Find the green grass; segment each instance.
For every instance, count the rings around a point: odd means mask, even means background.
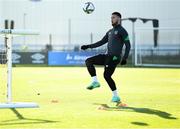
[[[13,95],[14,101],[34,101],[40,104],[40,108],[34,109],[18,109],[14,110],[6,109],[0,109],[0,129],[7,128],[58,128],[180,128],[180,69],[166,69],[132,68],[117,68],[113,76],[119,90],[124,103],[128,104],[128,108],[117,108],[111,104],[111,92],[103,78],[103,68],[97,68],[97,74],[102,86],[98,89],[91,91],[86,90],[86,86],[90,83],[90,78],[85,67],[42,67],[17,67],[13,69]],[[1,83],[0,98],[1,103],[5,97],[4,92],[5,88],[3,88]],[[105,110],[98,110],[98,107],[106,103],[109,107]],[[52,103],[51,100],[58,100],[58,103]],[[1,82],[4,80],[1,75]],[[20,113],[17,115],[16,111]],[[36,94],[40,93],[40,95]]]

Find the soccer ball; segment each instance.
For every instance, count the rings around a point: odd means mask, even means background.
[[[91,2],[86,2],[84,5],[83,10],[85,13],[90,14],[95,10],[95,7],[93,3]]]

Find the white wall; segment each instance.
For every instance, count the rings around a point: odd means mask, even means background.
[[[36,41],[44,44],[48,43],[48,35],[51,34],[53,35],[53,44],[68,44],[68,19],[70,18],[72,21],[72,43],[90,43],[90,33],[93,32],[94,36],[94,41],[99,40],[111,26],[110,20],[110,16],[113,11],[117,11],[121,12],[123,17],[139,17],[156,18],[160,20],[160,27],[180,27],[180,14],[179,16],[180,8],[180,0],[90,0],[95,4],[96,8],[95,12],[89,16],[82,11],[82,7],[86,0],[43,0],[40,2],[30,2],[30,0],[0,0],[0,12],[2,11],[2,15],[0,14],[2,20],[0,20],[2,26],[4,19],[15,19],[16,28],[23,28],[23,18],[25,13],[26,24],[26,28],[35,29],[40,29],[41,35]],[[130,34],[131,32],[131,22],[124,22],[125,29],[126,27]],[[137,26],[152,26],[151,23],[144,25],[140,22],[136,22]]]

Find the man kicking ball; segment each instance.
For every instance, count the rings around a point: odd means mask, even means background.
[[[90,84],[87,88],[87,89],[92,90],[92,89],[100,87],[100,83],[99,83],[96,75],[96,71],[94,65],[104,65],[105,69],[104,73],[104,77],[107,82],[109,86],[112,91],[113,96],[112,98],[112,102],[120,102],[121,100],[118,94],[116,86],[114,81],[111,76],[114,72],[117,65],[121,62],[121,65],[125,65],[127,63],[127,59],[129,54],[130,48],[130,43],[127,31],[121,26],[121,14],[118,12],[113,12],[111,18],[111,20],[113,28],[109,30],[103,38],[99,41],[93,44],[85,45],[81,46],[81,50],[85,50],[89,48],[95,48],[105,44],[106,43],[108,43],[107,48],[107,53],[105,54],[100,54],[89,58],[85,61],[86,63],[87,68],[92,78],[92,84]],[[124,55],[121,59],[122,49],[125,43],[125,47],[126,46]]]

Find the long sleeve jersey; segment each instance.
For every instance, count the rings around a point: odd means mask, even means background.
[[[123,59],[127,59],[128,57],[131,46],[130,43],[127,31],[120,25],[120,24],[116,26],[109,30],[103,38],[99,41],[95,43],[89,45],[90,48],[95,48],[105,44],[108,43],[107,46],[107,53],[108,55],[112,55],[121,56],[122,52],[122,49],[124,45],[126,46],[125,51],[123,58]]]

